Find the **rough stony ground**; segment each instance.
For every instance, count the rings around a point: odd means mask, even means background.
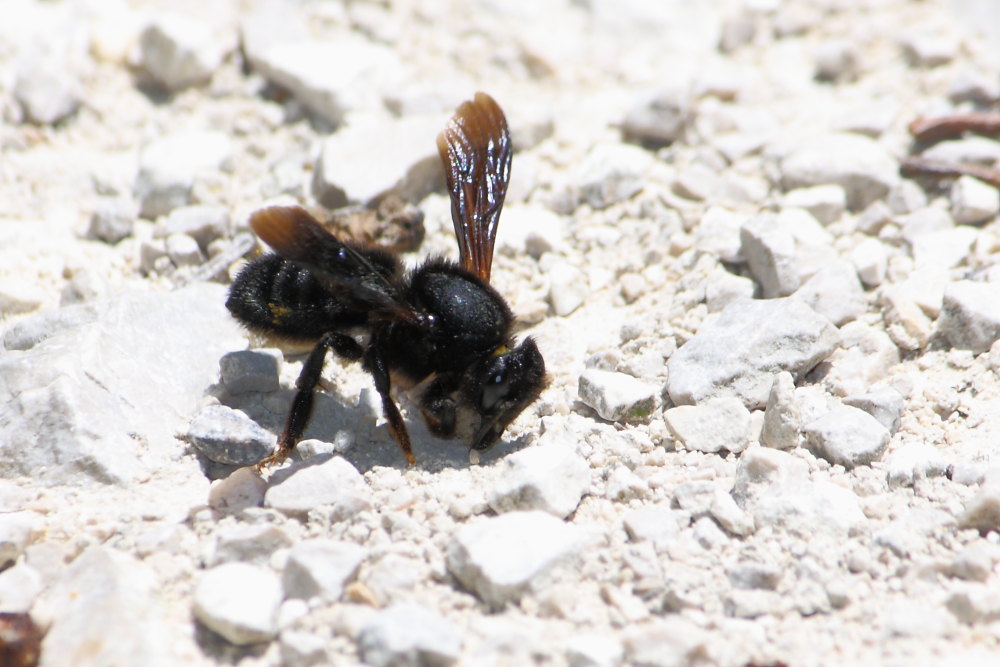
[[[26,612],[44,630],[43,665],[525,665],[996,665],[1000,659],[1000,471],[994,462],[1000,435],[1000,194],[977,180],[917,181],[899,177],[899,159],[920,151],[953,161],[1000,164],[1000,141],[977,136],[917,147],[906,130],[915,116],[1000,107],[1000,14],[989,0],[907,2],[900,0],[658,2],[603,0],[534,2],[185,2],[5,0],[0,37],[0,612]],[[247,337],[223,308],[226,285],[251,245],[246,215],[271,200],[337,208],[395,192],[424,211],[428,238],[406,262],[456,251],[433,140],[452,108],[478,90],[488,90],[508,112],[517,152],[492,275],[545,355],[552,385],[477,465],[460,442],[434,441],[402,395],[419,463],[409,469],[387,433],[370,380],[359,368],[329,361],[301,459],[260,478],[247,467],[272,445],[289,403],[303,352]]]

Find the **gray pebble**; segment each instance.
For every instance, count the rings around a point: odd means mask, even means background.
[[[1000,302],[996,297],[996,288],[994,284],[962,280],[949,283],[945,289],[941,312],[938,322],[938,331],[953,347],[971,350],[975,353],[986,352],[1000,336]]]
[[[98,200],[96,208],[91,217],[87,233],[88,238],[98,239],[110,244],[114,244],[131,234],[133,226],[138,215],[138,208],[135,202],[129,197],[103,197]]]
[[[976,494],[966,502],[963,510],[958,519],[960,527],[976,529],[983,533],[1000,530],[1000,483],[988,480],[983,482]]]
[[[694,231],[694,245],[698,250],[714,254],[721,260],[727,262],[738,262],[744,260],[741,251],[741,226],[748,220],[746,216],[719,206],[711,206],[703,215]]]
[[[889,442],[889,433],[875,418],[860,409],[845,405],[831,411],[826,415],[805,425],[803,429],[804,445],[817,455],[833,463],[842,465],[848,469],[861,465],[867,465],[881,457]]]
[[[298,542],[289,552],[283,575],[283,584],[287,597],[307,599],[318,597],[327,602],[335,602],[339,600],[346,584],[357,576],[358,570],[366,555],[366,549],[353,543],[319,538]]]
[[[543,510],[561,518],[570,515],[577,507],[581,498],[590,488],[590,468],[583,456],[569,446],[552,444],[532,447],[512,454],[503,460],[498,481],[493,488],[489,500],[491,507],[498,513],[515,510]]]
[[[202,573],[199,577],[194,590],[193,603],[194,616],[206,627],[220,635],[229,642],[236,645],[246,645],[269,641],[278,634],[277,614],[283,595],[281,583],[277,575],[269,569],[244,563],[234,562],[217,566]]]
[[[385,667],[405,665],[432,665],[445,667],[456,663],[462,648],[462,636],[454,625],[435,611],[416,603],[399,603],[378,612],[362,626],[358,639],[359,650],[365,663],[377,667]]]
[[[252,465],[260,461],[274,449],[276,441],[275,435],[261,427],[242,412],[225,406],[216,405],[206,407],[192,421],[187,432],[187,438],[204,456],[213,461],[229,465],[244,466]]]
[[[949,596],[945,604],[958,620],[967,624],[990,623],[1000,619],[1000,588],[995,585],[983,584],[972,584],[964,588],[954,592]]]
[[[752,590],[776,590],[782,578],[782,570],[774,564],[751,562],[740,562],[729,569],[728,575],[730,583],[735,589]]]
[[[371,492],[363,478],[354,466],[341,457],[320,454],[300,463],[296,463],[273,474],[269,481],[269,486],[265,496],[265,505],[292,516],[302,516],[318,506],[330,505],[332,520],[343,520],[371,506]]]
[[[581,528],[567,524],[547,513],[536,511],[523,512],[510,512],[494,518],[485,518],[468,524],[459,529],[447,548],[447,568],[465,588],[473,592],[485,603],[496,609],[516,600],[540,586],[549,572],[558,565],[574,559],[590,540]]]
[[[585,404],[595,410],[602,419],[617,422],[646,421],[652,413],[656,404],[656,393],[655,388],[631,376],[620,373],[595,369],[587,369],[580,376],[578,386],[579,399]]]
[[[838,332],[829,321],[795,298],[763,300],[747,300],[735,302],[722,311],[714,322],[704,327],[668,359],[667,391],[676,405],[694,404],[715,396],[737,396],[749,410],[764,407],[776,372],[785,369],[799,378],[832,352],[839,340]]]
[[[249,392],[271,392],[277,390],[279,383],[279,376],[283,359],[281,351],[274,348],[262,348],[251,350],[243,350],[226,353],[219,361],[221,380],[230,394],[243,394]]]
[[[841,83],[853,80],[858,75],[859,65],[859,55],[857,47],[850,41],[839,39],[830,39],[821,43],[814,54],[816,66],[816,78],[822,81],[828,81]]]
[[[652,94],[647,94],[633,106],[622,121],[622,128],[625,138],[652,147],[658,147],[668,145],[679,139],[682,135],[687,118],[689,103],[689,95],[681,86],[665,88]]]

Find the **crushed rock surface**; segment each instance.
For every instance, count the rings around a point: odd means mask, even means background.
[[[916,116],[1000,109],[1000,7],[989,0],[724,0],[696,3],[626,1],[273,3],[266,0],[6,1],[0,28],[0,612],[27,613],[44,631],[41,665],[410,665],[992,665],[1000,663],[1000,291],[1000,195],[974,178],[926,182],[900,176],[899,160],[918,151],[906,128]],[[398,395],[419,463],[409,468],[388,432],[371,380],[358,366],[328,360],[299,458],[261,476],[241,466],[281,430],[307,348],[248,336],[223,307],[226,286],[254,244],[247,215],[269,202],[298,203],[315,210],[396,195],[423,211],[427,238],[404,262],[458,254],[432,137],[456,106],[479,89],[497,98],[509,119],[516,152],[492,279],[544,354],[551,384],[476,464],[462,443],[432,438],[412,397]],[[960,137],[926,149],[941,158],[1000,167],[1000,138]]]

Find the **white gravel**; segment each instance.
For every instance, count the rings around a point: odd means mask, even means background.
[[[26,612],[44,630],[41,665],[587,665],[994,665],[1000,663],[1000,298],[1000,193],[970,177],[935,183],[901,177],[898,160],[916,151],[906,127],[916,116],[1000,108],[1000,6],[989,0],[723,0],[683,3],[610,0],[274,3],[267,0],[4,0],[0,46],[0,612]],[[262,476],[247,467],[280,433],[303,358],[301,345],[249,338],[224,309],[225,288],[252,243],[246,217],[266,203],[356,204],[389,192],[409,199],[425,213],[426,239],[406,263],[457,252],[433,138],[455,106],[481,89],[495,96],[509,117],[516,151],[492,278],[545,356],[551,384],[476,465],[463,444],[431,438],[412,399],[399,393],[418,463],[408,468],[386,427],[370,377],[358,366],[328,361],[300,457]],[[965,136],[926,147],[927,158],[1000,166],[1000,139]]]

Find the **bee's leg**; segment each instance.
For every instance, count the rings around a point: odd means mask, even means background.
[[[450,438],[454,436],[456,425],[456,404],[452,395],[458,388],[458,378],[452,374],[444,374],[436,377],[429,385],[421,397],[421,408],[424,419],[430,431],[436,436],[442,438]]]
[[[284,461],[291,454],[305,429],[311,415],[313,403],[313,393],[320,379],[327,351],[332,348],[339,356],[354,360],[358,359],[363,355],[363,350],[354,339],[349,336],[334,332],[329,332],[322,337],[307,357],[296,383],[297,390],[276,450],[257,465],[258,469]]]
[[[415,464],[416,460],[413,454],[410,439],[402,417],[390,394],[390,376],[388,367],[378,345],[373,341],[366,350],[364,361],[364,366],[372,375],[377,390],[382,400],[383,412],[388,422],[390,431],[410,465]]]

